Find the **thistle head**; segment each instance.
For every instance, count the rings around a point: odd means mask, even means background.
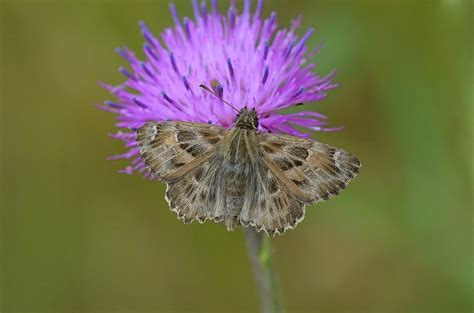
[[[326,116],[313,111],[282,114],[280,110],[304,102],[308,104],[324,99],[329,91],[337,86],[332,80],[334,72],[320,76],[314,72],[316,65],[309,61],[319,48],[309,52],[306,43],[314,30],[310,29],[299,39],[296,33],[301,19],[294,20],[287,29],[278,27],[275,11],[267,18],[261,18],[263,0],[257,0],[256,10],[252,13],[250,0],[245,0],[243,11],[239,14],[233,0],[227,12],[222,14],[217,6],[218,1],[212,1],[211,10],[203,3],[199,6],[197,0],[193,0],[194,18],[180,18],[174,5],[169,6],[176,25],[165,30],[159,38],[154,36],[145,23],[140,22],[140,28],[145,42],[143,46],[144,59],[140,60],[132,51],[126,48],[117,49],[118,54],[129,64],[129,68],[119,67],[126,80],[117,86],[104,85],[116,98],[112,101],[108,101],[100,108],[118,115],[117,127],[123,128],[112,136],[123,141],[129,151],[112,159],[126,158],[131,160],[131,164],[122,172],[130,174],[136,171],[147,175],[135,139],[135,129],[150,121],[156,122],[169,120],[216,124],[228,128],[234,125],[263,132],[283,133],[308,138],[312,131],[332,131],[338,128],[327,128]],[[199,88],[201,84],[210,85],[217,98]],[[223,105],[223,98],[236,106]],[[249,111],[244,105],[255,109]],[[255,111],[262,112],[258,117]],[[236,111],[240,115],[235,119]]]

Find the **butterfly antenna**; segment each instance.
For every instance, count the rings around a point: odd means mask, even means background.
[[[220,97],[213,91],[208,87],[205,85],[202,84],[198,86],[209,92],[217,98],[224,102],[226,104],[237,112],[239,112],[239,110],[233,106],[233,105],[228,102],[224,100]]]
[[[289,106],[287,107],[285,107],[272,110],[259,113],[258,116],[265,114],[274,112],[279,111],[283,109],[285,109],[289,107],[291,107]],[[298,104],[290,105],[293,106],[299,106],[305,104],[303,103],[296,103]]]

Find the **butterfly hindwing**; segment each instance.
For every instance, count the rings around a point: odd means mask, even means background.
[[[206,160],[212,153],[227,131],[219,126],[205,124],[185,122],[163,122],[159,123],[149,122],[140,127],[137,131],[137,140],[140,146],[141,157],[146,165],[155,176],[164,181],[170,181],[178,178]]]
[[[268,235],[282,234],[288,229],[294,228],[304,217],[304,202],[296,196],[284,182],[274,174],[272,170],[266,163],[262,155],[255,173],[256,181],[256,188],[252,190],[254,198],[256,199],[252,205],[241,211],[239,218],[241,223],[246,226],[248,224],[254,227],[258,230],[264,230]]]
[[[219,222],[223,219],[224,212],[217,212],[211,208],[216,208],[215,203],[215,198],[212,198],[211,192],[216,188],[204,183],[207,179],[203,175],[207,170],[209,163],[205,163],[200,165],[183,176],[178,180],[167,183],[166,198],[171,210],[177,214],[178,218],[187,223],[197,220],[201,223],[209,219]],[[221,208],[222,211],[224,207],[217,207],[217,209]]]

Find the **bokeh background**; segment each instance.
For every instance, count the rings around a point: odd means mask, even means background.
[[[96,0],[56,1],[3,0],[0,5],[1,61],[1,259],[1,312],[257,312],[258,304],[242,232],[226,232],[222,224],[184,225],[166,207],[163,184],[116,172],[128,164],[123,161],[106,162],[105,157],[125,151],[121,143],[106,136],[115,131],[114,116],[96,109],[94,105],[112,97],[97,82],[121,83],[123,79],[117,68],[125,63],[113,50],[124,44],[139,52],[143,43],[136,22],[144,19],[156,34],[172,23],[167,1]],[[319,140],[353,151],[364,163],[359,177],[344,193],[328,202],[309,208],[304,222],[284,236],[272,239],[275,260],[287,312],[471,312],[473,308],[472,179],[472,102],[473,88],[472,37],[472,2],[456,0],[432,1],[265,1],[265,14],[277,10],[280,25],[288,26],[292,18],[303,12],[303,25],[299,33],[312,26],[317,30],[309,42],[311,48],[324,40],[325,46],[316,57],[319,74],[337,68],[336,81],[342,85],[322,102],[305,106],[329,115],[334,125],[346,125],[342,132],[315,135]],[[190,1],[175,1],[181,16],[192,16]]]

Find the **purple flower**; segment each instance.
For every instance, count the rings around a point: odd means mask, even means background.
[[[102,85],[116,97],[115,101],[106,101],[101,109],[118,114],[118,127],[126,129],[110,136],[124,141],[129,152],[111,157],[111,159],[130,158],[132,163],[121,172],[130,174],[135,171],[144,172],[144,165],[139,156],[139,149],[135,140],[135,130],[145,122],[173,120],[218,124],[230,128],[235,120],[236,113],[221,101],[199,87],[200,83],[212,86],[216,93],[239,109],[245,106],[254,107],[261,114],[259,130],[305,137],[311,135],[300,131],[294,127],[315,131],[332,131],[338,129],[323,127],[327,124],[325,115],[314,112],[302,112],[284,115],[275,111],[304,102],[319,101],[326,97],[326,92],[336,87],[332,80],[334,72],[321,77],[313,73],[316,64],[306,62],[319,50],[307,53],[306,42],[314,30],[309,29],[301,39],[295,33],[300,23],[300,18],[293,21],[289,29],[278,29],[275,11],[265,20],[261,19],[262,0],[258,1],[255,13],[250,11],[250,0],[245,0],[243,12],[238,14],[233,0],[226,15],[219,13],[216,0],[212,1],[212,7],[208,11],[205,1],[200,5],[194,0],[194,20],[188,18],[180,19],[174,5],[169,6],[176,25],[163,31],[160,40],[152,34],[144,23],[140,21],[140,28],[145,41],[143,48],[145,60],[141,61],[127,48],[118,48],[117,53],[129,63],[129,70],[121,66],[120,71],[127,79],[119,86]]]

